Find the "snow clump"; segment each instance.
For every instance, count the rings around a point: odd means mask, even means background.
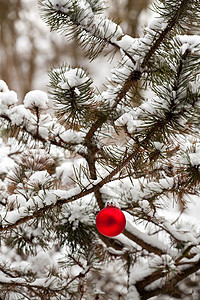
[[[33,108],[38,107],[40,109],[47,109],[48,107],[49,100],[47,94],[45,92],[38,90],[34,90],[29,92],[25,95],[24,102],[24,107],[27,108]]]
[[[46,170],[44,171],[37,171],[32,175],[30,176],[29,180],[29,184],[34,186],[35,185],[39,185],[37,184],[44,185],[45,185],[51,177],[47,171]]]
[[[8,92],[9,90],[7,84],[2,80],[0,80],[0,92]]]
[[[63,78],[64,76],[64,80],[59,83],[59,87],[63,89],[68,89],[66,90],[76,87],[85,83],[89,80],[89,76],[88,78],[85,74],[85,76],[80,77],[81,75],[80,73],[81,69],[76,68],[72,69],[71,69],[65,72]],[[76,93],[80,93],[80,91],[78,90],[76,90]]]
[[[8,88],[7,84],[2,80],[0,80],[0,109],[1,113],[6,113],[9,107],[17,103],[18,101],[17,95],[15,91],[10,91]]]
[[[181,51],[183,55],[187,49],[188,50],[192,53],[194,53],[198,55],[200,55],[200,36],[196,35],[177,35],[176,37],[179,42],[182,44]]]

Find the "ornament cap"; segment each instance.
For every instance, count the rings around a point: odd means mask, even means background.
[[[119,208],[120,210],[120,206],[117,200],[108,200],[107,202],[106,200],[105,207],[112,207]]]

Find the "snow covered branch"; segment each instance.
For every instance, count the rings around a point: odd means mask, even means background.
[[[155,271],[153,275],[152,273],[151,275],[146,277],[140,282],[136,282],[136,287],[141,296],[141,300],[149,299],[150,298],[156,296],[160,294],[167,294],[171,296],[173,296],[176,292],[177,285],[183,280],[196,272],[200,269],[200,260],[190,264],[186,267],[182,268],[177,272],[175,272],[175,275],[170,278],[169,281],[167,279],[166,283],[162,284],[159,286],[160,281],[159,279],[163,277],[167,276],[167,271],[161,270]],[[155,284],[155,287],[150,285],[149,284],[157,280],[158,280],[158,284]]]
[[[200,102],[200,39],[198,35],[188,35],[188,30],[197,32],[200,21],[199,0],[157,0],[153,5],[155,12],[154,17],[144,31],[144,37],[133,38],[123,33],[121,27],[102,15],[105,6],[103,0],[39,0],[40,8],[44,19],[50,28],[78,41],[90,59],[95,59],[108,46],[121,54],[118,64],[111,72],[109,83],[102,92],[97,91],[92,78],[86,70],[78,66],[72,67],[65,63],[49,71],[51,100],[45,92],[37,90],[28,92],[20,105],[15,91],[10,91],[4,81],[0,81],[0,117],[1,121],[0,158],[0,232],[1,239],[0,297],[13,296],[43,299],[57,298],[70,299],[100,299],[102,295],[110,299],[142,300],[165,295],[182,297],[186,294],[188,281],[194,291],[198,289],[200,262],[199,200],[200,174],[199,110]],[[101,234],[95,221],[99,210],[117,212],[125,217],[123,222],[115,220],[115,225],[123,225],[121,233],[113,236]],[[113,220],[110,224],[102,224],[110,230]]]

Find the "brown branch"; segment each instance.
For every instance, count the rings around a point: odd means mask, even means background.
[[[94,192],[95,197],[97,201],[99,208],[102,209],[104,208],[104,203],[102,197],[102,196],[99,190],[98,190]]]
[[[175,274],[175,276],[173,278],[169,278],[163,286],[155,288],[156,289],[145,291],[144,287],[148,285],[145,282],[146,278],[142,278],[144,279],[140,282],[136,283],[136,287],[138,290],[140,294],[141,298],[141,300],[145,300],[158,295],[160,294],[164,294],[173,295],[174,290],[178,283],[186,278],[192,274],[193,274],[199,270],[200,270],[200,259],[198,262],[194,263],[193,264],[193,265],[189,267],[184,270],[182,270]],[[165,276],[168,273],[163,274],[162,272],[164,272],[161,270],[160,276],[159,278],[156,274],[155,276],[155,280]]]
[[[50,289],[49,285],[48,287],[47,287],[35,285],[30,285],[27,283],[13,282],[11,278],[11,282],[10,283],[6,282],[1,282],[0,280],[0,285],[5,286],[11,287],[11,286],[15,287],[13,286],[20,287],[24,287],[30,290],[31,290],[38,295],[39,295],[39,292],[37,292],[34,290],[35,288],[41,290],[46,291],[50,291],[56,293],[54,292],[59,292],[56,290]]]
[[[126,80],[121,90],[118,94],[115,100],[114,104],[107,115],[103,117],[101,117],[93,124],[88,133],[86,137],[87,138],[92,138],[92,137],[98,128],[99,128],[106,122],[110,115],[124,97],[136,81],[140,80],[140,79],[142,75],[142,71],[139,71],[136,70],[132,71],[128,78]],[[184,10],[185,5],[187,1],[188,0],[183,0],[180,6],[175,15],[171,20],[171,21],[161,34],[159,36],[149,51],[144,58],[142,63],[141,65],[141,69],[144,69],[147,65],[149,60],[153,55],[163,41],[176,23],[180,15]]]
[[[72,202],[81,198],[91,193],[95,192],[98,200],[98,195],[97,193],[100,193],[99,190],[102,186],[109,182],[112,178],[114,176],[125,166],[134,158],[135,158],[138,153],[138,152],[137,148],[127,159],[123,161],[107,176],[103,179],[97,184],[93,185],[94,186],[86,190],[84,190],[77,194],[68,198],[61,199],[57,200],[56,204],[46,205],[45,207],[35,211],[30,215],[23,217],[13,224],[8,224],[8,225],[4,227],[0,227],[0,232],[7,231],[5,230],[10,230],[36,217],[38,217],[44,215],[44,214],[52,209],[57,206],[61,206],[66,203]],[[152,246],[141,239],[135,236],[131,233],[126,230],[124,232],[126,236],[127,236],[134,241],[140,245],[145,249],[158,255],[164,254],[164,252],[160,249],[154,246]]]
[[[162,250],[158,247],[152,245],[146,241],[145,241],[141,238],[140,238],[137,236],[133,234],[129,231],[126,229],[124,229],[123,234],[138,245],[142,247],[142,249],[146,249],[147,251],[151,253],[155,253],[155,254],[160,256],[164,254],[166,254],[166,252]]]
[[[153,45],[149,51],[145,56],[143,61],[141,65],[141,68],[145,68],[147,64],[149,59],[153,56],[155,52],[166,37],[167,35],[172,29],[175,25],[180,16],[184,11],[185,9],[185,5],[186,5],[188,0],[183,0],[181,3],[179,8],[176,13],[172,18],[169,24],[168,25],[160,35]]]
[[[104,178],[98,183],[93,185],[92,187],[87,189],[88,190],[84,190],[77,194],[68,198],[59,199],[55,204],[47,205],[45,207],[35,211],[31,215],[23,217],[19,220],[13,224],[8,224],[8,225],[4,227],[0,227],[0,232],[11,229],[30,220],[43,214],[48,211],[57,206],[61,206],[64,204],[75,201],[85,196],[98,191],[98,190],[106,184],[122,169],[133,159],[137,157],[138,153],[139,145],[137,145],[136,149],[124,160],[112,171]],[[145,142],[146,138],[144,141]]]
[[[87,162],[89,167],[90,177],[91,179],[96,180],[97,178],[97,172],[95,164],[96,162],[96,152],[97,154],[99,150],[97,146],[93,144],[92,140],[90,138],[86,138],[85,141],[87,149],[87,154],[85,157],[85,158]],[[104,204],[101,193],[99,190],[93,191],[100,209],[102,209],[104,206]]]
[[[36,286],[30,285],[27,283],[11,282],[12,283],[1,282],[0,280],[0,286],[3,286],[8,287],[9,291],[12,291],[11,287],[14,288],[15,293],[16,291],[17,286],[18,288],[22,288],[22,287],[26,288],[30,291],[34,293],[36,295],[41,297],[41,291],[40,292],[35,289],[37,289],[41,290],[45,291],[49,291],[49,287]],[[21,290],[17,290],[17,292],[24,296],[24,295]],[[51,291],[55,294],[56,291]],[[2,300],[2,298],[0,298],[0,300]],[[29,299],[31,298],[26,297]]]
[[[72,143],[67,143],[62,140],[60,136],[56,136],[55,138],[51,138],[47,139],[43,138],[38,132],[38,130],[36,130],[36,133],[30,132],[32,131],[27,130],[26,126],[25,125],[22,127],[19,128],[24,132],[28,133],[33,139],[40,141],[43,143],[45,143],[50,142],[51,144],[61,148],[66,149],[72,151],[73,151],[73,146],[77,145]],[[5,115],[6,114],[1,114],[0,117],[1,118],[7,121],[11,124],[12,122],[9,116]],[[80,155],[84,157],[84,153],[76,152]],[[56,138],[59,139],[57,142]],[[11,153],[10,155],[12,155]]]
[[[105,123],[116,108],[117,106],[120,102],[122,100],[133,85],[136,82],[140,79],[142,74],[140,71],[134,70],[128,77],[125,82],[123,86],[117,96],[113,105],[109,110],[106,115],[102,116],[100,116],[97,120],[92,126],[88,132],[85,139],[92,139],[92,138],[94,134],[97,130],[99,128]]]
[[[138,292],[142,297],[145,292],[146,294],[145,290],[145,287],[152,283],[153,282],[161,278],[165,277],[168,273],[164,268],[157,270],[149,275],[145,277],[140,281],[138,281],[135,285],[136,288]]]
[[[113,46],[116,50],[120,50],[122,49],[125,54],[134,64],[136,63],[134,59],[127,51],[123,49],[117,44],[113,42],[108,38],[104,38],[100,37],[98,34],[93,33],[91,34],[91,32],[88,26],[87,27],[83,26],[80,22],[75,19],[73,19],[72,22],[78,27],[82,27],[82,30],[87,34],[91,36],[91,35],[95,38],[99,41],[101,40],[104,44],[106,47],[106,45],[110,45]],[[62,11],[58,10],[57,12],[58,14],[58,18],[61,15],[67,17],[68,19],[69,15],[68,14]],[[120,36],[119,39],[121,38]]]

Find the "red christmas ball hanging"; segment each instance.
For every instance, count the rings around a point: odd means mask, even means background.
[[[113,206],[108,206],[104,208],[97,214],[96,221],[96,226],[99,232],[103,235],[109,237],[113,237],[119,235],[124,229],[126,224],[126,220],[124,215],[122,211],[117,207]]]

